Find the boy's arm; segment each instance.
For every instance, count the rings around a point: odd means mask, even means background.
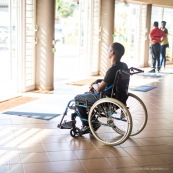
[[[92,92],[93,93],[95,91],[99,92],[103,91],[108,84],[102,80],[101,79],[101,83],[99,83],[99,80],[97,81],[98,83],[93,83],[89,88],[91,93]]]
[[[96,91],[100,92],[103,91],[108,84],[109,83],[107,83],[103,81],[99,84],[98,85],[98,90]]]
[[[103,80],[104,79],[98,79],[91,84],[94,84],[101,83]]]
[[[163,42],[166,38],[166,34],[162,31],[162,36],[160,42]]]

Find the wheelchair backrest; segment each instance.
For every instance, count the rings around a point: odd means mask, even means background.
[[[130,79],[130,75],[138,74],[139,73],[143,73],[144,71],[140,69],[132,67],[131,68],[124,70],[126,69],[119,69],[116,73],[115,78],[113,83],[114,84],[110,86],[105,90],[110,90],[112,94],[107,97],[115,98],[120,101],[126,105],[126,101],[128,97],[128,90]]]
[[[114,82],[112,87],[111,98],[114,98],[120,101],[125,104],[126,104],[126,101],[128,97],[128,89],[130,80],[130,76],[129,71],[126,71],[121,69],[119,70],[118,70],[115,76]]]

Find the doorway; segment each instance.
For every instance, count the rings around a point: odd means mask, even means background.
[[[17,61],[17,14],[17,0],[9,1],[10,0],[3,1],[1,0],[0,3],[0,79],[1,83],[0,88],[0,101],[2,101],[11,97],[14,97],[17,93],[17,67],[16,69]]]
[[[68,80],[68,79],[73,80],[80,80],[85,78],[89,78],[90,76],[99,74],[99,54],[100,34],[101,30],[100,29],[100,11],[101,1],[99,0],[88,1],[84,0],[76,1],[78,0],[56,0],[56,9],[55,32],[56,47],[55,58],[55,62],[54,71],[55,79]]]
[[[114,41],[122,43],[124,45],[126,52],[125,50],[125,54],[123,57],[123,61],[124,61],[130,66],[139,66],[139,35],[141,22],[139,21],[140,19],[140,5],[138,4],[124,3],[120,2],[116,2],[115,5],[115,18],[114,27],[115,25],[114,32]]]
[[[56,0],[56,5],[55,26],[55,43],[54,70],[54,77],[55,81],[63,81],[65,82],[70,80],[76,76],[78,68],[78,63],[79,51],[78,46],[79,48],[79,5],[76,1],[72,0],[68,1],[64,0]]]

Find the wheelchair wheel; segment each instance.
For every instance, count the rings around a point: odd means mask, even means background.
[[[129,95],[127,101],[127,107],[130,113],[132,118],[133,124],[131,135],[132,136],[139,134],[145,127],[147,123],[148,116],[146,107],[142,100],[137,96],[131,93],[127,94]]]
[[[80,137],[81,136],[81,132],[79,128],[76,127],[75,130],[73,127],[70,131],[70,135],[73,137]]]
[[[132,127],[132,121],[131,116],[128,110],[124,104],[117,100],[112,98],[103,98],[94,103],[92,107],[90,108],[89,115],[88,119],[91,132],[96,139],[103,143],[107,145],[118,145],[122,143],[127,140],[131,133]],[[123,112],[124,118],[122,121],[121,116]]]

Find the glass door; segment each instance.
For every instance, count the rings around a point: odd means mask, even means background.
[[[99,54],[100,34],[100,11],[101,1],[99,0],[85,1],[87,0],[80,0],[80,43],[79,47],[80,53],[79,51],[80,57],[80,63],[81,71],[83,71],[86,76],[94,75],[98,75],[99,73]]]
[[[173,9],[171,8],[166,8],[154,6],[153,5],[152,10],[151,24],[152,26],[154,21],[158,21],[159,23],[159,28],[161,24],[162,19],[163,20],[167,22],[166,27],[168,30],[168,34],[169,48],[166,49],[166,58],[167,62],[172,62],[173,60],[173,49],[172,51],[173,44],[172,39],[173,41],[173,28],[172,24],[173,16]]]
[[[1,83],[0,88],[0,101],[13,97],[17,94],[17,67],[16,69],[17,61],[17,11],[17,0],[0,0],[0,79]]]
[[[129,66],[138,66],[139,64],[139,60],[138,56],[139,52],[138,53],[139,40],[140,24],[139,26],[140,20],[140,5],[127,3],[116,2],[115,5],[115,20],[114,37],[114,41],[122,43],[125,47],[126,50],[123,59]]]

